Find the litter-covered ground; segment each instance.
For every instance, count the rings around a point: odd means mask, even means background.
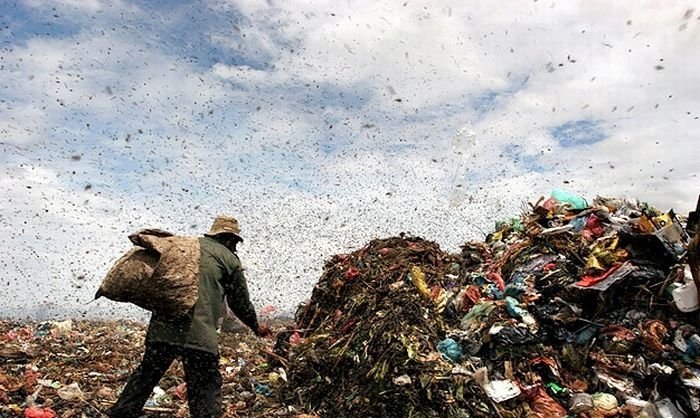
[[[63,417],[99,417],[112,404],[131,373],[141,360],[145,328],[144,324],[125,322],[67,321],[56,322],[26,322],[0,321],[0,417],[35,417],[40,418]],[[272,390],[284,376],[272,369],[265,351],[271,351],[272,341],[257,338],[245,328],[221,333],[221,364],[225,417],[299,416],[294,409],[285,408],[277,402]],[[153,417],[187,417],[186,387],[180,362],[174,362],[147,403],[144,414]],[[272,325],[279,327],[284,323],[280,321]]]
[[[596,198],[593,202],[556,190],[551,197],[529,205],[520,217],[499,222],[484,242],[466,242],[459,254],[445,253],[436,243],[408,235],[374,240],[352,253],[336,255],[326,262],[324,271],[309,300],[300,306],[292,324],[278,324],[276,341],[258,339],[246,331],[221,334],[226,417],[497,417],[501,418],[598,417],[682,418],[698,416],[700,405],[700,340],[697,292],[686,264],[689,237],[686,220],[631,199]],[[0,416],[54,417],[69,417],[95,417],[111,403],[141,357],[144,331],[140,324],[70,321],[39,323],[0,322]],[[182,370],[176,362],[148,400],[147,415],[187,417]]]

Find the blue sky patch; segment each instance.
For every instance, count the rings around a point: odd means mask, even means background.
[[[502,104],[503,100],[510,97],[527,86],[529,79],[529,75],[521,77],[512,77],[510,85],[503,89],[497,90],[486,90],[471,100],[471,106],[479,120]]]
[[[27,40],[38,38],[66,38],[78,34],[85,19],[79,19],[74,16],[65,14],[55,9],[30,8],[20,3],[15,3],[11,5],[0,3],[0,38],[6,47],[9,40],[16,46],[24,45]]]
[[[161,40],[157,47],[167,53],[176,56],[188,57],[190,62],[202,68],[208,68],[217,63],[236,66],[245,66],[258,70],[268,71],[272,68],[276,59],[272,54],[276,49],[293,48],[295,44],[277,33],[278,29],[271,23],[262,27],[269,39],[273,41],[274,47],[270,50],[263,49],[254,38],[253,21],[233,4],[226,13],[204,7],[199,4],[182,1],[168,3],[169,13],[163,14],[163,2],[157,3],[144,1],[138,3],[145,13],[151,16],[159,24],[144,28],[150,36]],[[140,27],[139,16],[134,16],[133,27]],[[265,20],[272,19],[268,16]]]
[[[602,141],[608,137],[601,126],[601,121],[591,120],[573,120],[549,129],[550,133],[558,142],[562,147],[567,148],[584,145],[591,145]]]
[[[473,108],[478,115],[481,116],[489,112],[494,109],[497,100],[501,93],[494,91],[486,91],[474,99],[472,103]]]
[[[512,143],[503,147],[502,156],[504,158],[507,165],[514,165],[521,168],[526,171],[542,173],[546,172],[552,169],[550,165],[542,161],[537,154],[530,154],[526,153],[520,144]]]

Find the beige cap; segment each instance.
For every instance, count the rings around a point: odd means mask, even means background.
[[[215,236],[221,234],[231,234],[236,235],[242,242],[243,240],[240,234],[240,229],[238,221],[234,218],[229,216],[222,215],[218,215],[215,219],[211,227],[209,232],[204,234],[206,236]]]

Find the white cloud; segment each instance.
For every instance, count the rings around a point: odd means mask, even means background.
[[[407,231],[438,241],[449,250],[491,228],[494,221],[519,213],[521,203],[563,185],[591,199],[596,193],[637,196],[663,208],[675,207],[681,213],[694,207],[697,191],[698,93],[697,13],[685,20],[686,6],[654,3],[535,2],[507,8],[489,3],[285,2],[236,1],[184,4],[165,10],[115,3],[63,1],[51,4],[72,30],[69,35],[30,35],[3,53],[0,83],[4,90],[0,145],[8,156],[0,165],[8,176],[0,181],[11,197],[2,208],[0,249],[11,254],[12,262],[2,267],[14,293],[26,295],[46,282],[73,283],[79,274],[90,277],[81,289],[68,287],[59,302],[72,313],[110,314],[118,304],[81,305],[114,259],[128,246],[125,235],[142,226],[158,226],[185,234],[201,233],[218,212],[239,216],[247,239],[241,250],[256,304],[274,303],[287,312],[308,295],[326,256],[362,246],[369,239]],[[606,139],[592,144],[572,146],[554,138],[551,128],[577,121],[588,121]],[[470,120],[479,144],[460,157],[452,148],[453,136]],[[50,5],[36,0],[28,4],[36,11]]]

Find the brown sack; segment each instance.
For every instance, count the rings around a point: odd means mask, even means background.
[[[197,237],[178,237],[166,231],[155,229],[144,229],[128,237],[136,246],[125,253],[108,272],[95,297],[104,296],[114,301],[129,302],[148,310],[172,316],[179,316],[188,313],[197,301],[198,295],[200,248]]]

